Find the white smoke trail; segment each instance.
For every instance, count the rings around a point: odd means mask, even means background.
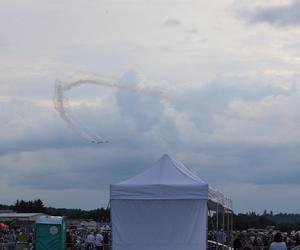
[[[96,79],[81,79],[74,81],[64,83],[57,80],[55,84],[54,105],[55,109],[57,110],[61,117],[71,128],[79,133],[82,137],[86,139],[92,143],[100,144],[101,143],[107,143],[109,141],[100,136],[96,135],[89,130],[74,118],[70,112],[69,112],[67,107],[68,103],[64,97],[64,93],[77,86],[87,84],[92,84],[101,86],[106,87],[120,89],[133,92],[137,92],[142,94],[149,95],[158,96],[163,99],[169,99],[165,95],[157,91],[154,91],[137,87],[131,88],[103,78]]]
[[[64,84],[60,82],[56,81],[55,87],[54,102],[54,106],[60,115],[60,116],[72,129],[76,131],[84,138],[93,143],[107,143],[108,141],[101,137],[97,136],[91,132],[86,128],[79,123],[71,114],[66,107],[68,103],[67,104],[67,100],[64,97],[64,92],[71,89],[73,87],[79,85],[77,84]]]

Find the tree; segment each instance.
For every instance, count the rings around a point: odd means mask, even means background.
[[[38,200],[23,201],[25,200],[17,200],[15,204],[14,203],[14,207],[17,212],[24,213],[30,213],[34,212],[37,213],[41,213],[45,212],[45,208],[43,203],[41,199],[36,199]]]

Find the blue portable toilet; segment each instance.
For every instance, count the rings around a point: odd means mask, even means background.
[[[66,250],[66,233],[65,218],[60,216],[41,216],[37,219],[36,224],[36,250]]]

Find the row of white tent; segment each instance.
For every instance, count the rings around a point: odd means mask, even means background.
[[[202,250],[206,249],[207,237],[207,226],[208,210],[233,210],[232,201],[220,192],[212,188],[189,169],[179,161],[165,154],[150,168],[144,172],[125,181],[111,185],[110,189],[112,232],[113,230],[113,250]]]

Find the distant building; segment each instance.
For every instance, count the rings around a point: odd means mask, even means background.
[[[33,229],[36,221],[36,220],[41,216],[46,214],[40,213],[21,213],[10,212],[6,213],[0,213],[0,222],[3,222],[9,225],[11,226],[9,227],[20,227],[24,229],[25,231],[29,231]]]
[[[21,213],[9,212],[7,213],[0,213],[0,221],[4,222],[19,221],[30,221],[35,222],[38,217],[46,214],[40,213]]]

